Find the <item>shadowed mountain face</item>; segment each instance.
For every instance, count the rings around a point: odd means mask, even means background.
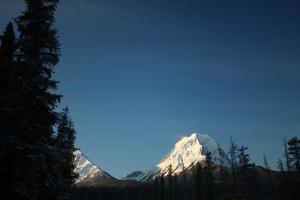
[[[145,172],[141,171],[135,171],[129,174],[122,178],[125,180],[133,180],[137,181],[140,180],[144,175],[145,177]]]

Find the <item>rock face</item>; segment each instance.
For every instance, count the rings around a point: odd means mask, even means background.
[[[202,135],[194,133],[189,136],[184,137],[176,143],[174,147],[166,157],[159,163],[154,167],[144,173],[132,173],[126,176],[128,180],[129,179],[140,181],[147,181],[152,180],[156,177],[160,175],[164,175],[168,173],[170,166],[172,167],[172,173],[177,174],[181,173],[185,169],[187,169],[198,163],[203,163],[206,159],[204,151],[209,151],[212,155],[213,160],[217,163],[220,157],[220,153],[222,150],[218,144],[210,136],[206,135]]]
[[[77,186],[78,185],[82,185],[89,186],[105,184],[110,184],[117,181],[117,179],[113,178],[111,175],[104,171],[100,168],[93,164],[80,150],[76,150],[74,153],[75,157],[75,170],[74,170],[79,176],[76,181]]]

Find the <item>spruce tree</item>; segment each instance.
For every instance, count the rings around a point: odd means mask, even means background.
[[[17,80],[18,78],[15,57],[17,48],[15,32],[14,31],[13,25],[11,22],[7,25],[3,34],[0,38],[0,118],[1,122],[0,131],[1,136],[12,136],[12,118],[15,113],[15,103],[17,92]]]
[[[168,200],[172,200],[173,198],[173,171],[171,163],[168,168]]]
[[[284,152],[285,164],[286,170],[288,174],[288,176],[290,176],[291,168],[292,168],[291,164],[291,160],[290,155],[288,149],[288,142],[287,144],[286,139],[284,139]]]
[[[173,199],[176,200],[178,199],[180,192],[179,194],[178,179],[178,175],[176,174],[174,174],[173,179]]]
[[[57,133],[56,142],[58,152],[59,156],[58,155],[59,161],[59,171],[62,179],[61,184],[62,182],[62,189],[61,187],[63,193],[62,195],[68,198],[70,196],[68,193],[75,182],[75,178],[78,176],[74,172],[75,165],[74,162],[74,154],[75,148],[74,144],[75,140],[75,134],[76,134],[73,123],[69,116],[69,111],[67,107],[63,110],[63,111],[61,115]]]
[[[15,32],[14,31],[13,24],[10,22],[6,27],[6,28],[2,36],[0,36],[0,86],[0,90],[1,100],[0,98],[1,106],[0,110],[4,111],[5,105],[6,104],[10,102],[6,99],[8,98],[8,94],[12,92],[13,90],[13,85],[15,78],[14,74],[16,69],[15,60],[16,48],[17,48]]]
[[[254,164],[250,163],[250,155],[246,152],[248,149],[248,147],[241,146],[238,150],[239,151],[238,158],[238,163],[240,178],[241,191],[243,192],[247,192],[249,193],[252,186],[254,186],[254,179],[253,181],[254,175],[254,171],[250,168],[254,166]]]
[[[240,170],[242,173],[246,172],[246,171],[250,166],[250,155],[245,151],[249,148],[247,147],[241,146],[238,150],[239,152],[238,157],[239,161],[238,159],[238,164],[240,168]]]
[[[165,185],[164,176],[162,173],[160,176],[160,185],[161,189],[160,194],[160,200],[165,200]]]
[[[204,174],[204,184],[205,188],[204,193],[204,199],[211,200],[215,199],[214,190],[214,182],[215,178],[213,174],[213,172],[215,169],[211,152],[210,152],[207,150],[205,150],[205,157],[206,157],[205,161]]]
[[[227,169],[228,169],[227,163],[228,165],[228,159],[227,154],[222,150],[224,149],[218,148],[218,150],[220,157],[218,160],[218,162],[220,170],[220,179],[221,183],[220,187],[221,193],[224,193],[226,191],[226,187],[228,184],[228,180],[229,174]]]
[[[41,199],[45,200],[58,198],[56,178],[59,173],[56,163],[57,151],[54,151],[55,145],[55,139],[53,135],[53,128],[56,124],[58,120],[58,115],[54,110],[60,99],[60,95],[53,94],[52,91],[56,89],[57,83],[52,77],[53,69],[59,60],[59,45],[56,34],[56,30],[51,27],[54,21],[54,12],[57,6],[58,0],[26,0],[26,9],[20,17],[16,20],[19,32],[17,64],[20,70],[19,77],[21,87],[17,105],[18,111],[18,121],[15,132],[18,138],[21,142],[16,145],[17,152],[14,155],[17,161],[18,168],[15,175],[17,179],[14,186],[18,199]]]
[[[16,92],[16,88],[14,88],[14,84],[16,77],[17,77],[15,73],[16,67],[15,59],[16,49],[16,38],[12,23],[10,22],[7,26],[2,36],[0,36],[0,117],[1,123],[0,130],[1,142],[5,141],[3,137],[7,137],[12,135],[10,130],[11,126],[11,120],[10,116],[11,116],[13,110],[13,106],[12,101],[13,100],[12,95]]]
[[[288,143],[288,154],[290,158],[290,166],[293,171],[300,172],[300,140],[296,137],[294,137],[290,139]]]
[[[199,200],[203,199],[204,191],[205,190],[204,185],[204,178],[202,165],[199,163],[197,163],[195,171],[195,174],[193,175],[194,179],[194,191],[195,197],[194,195],[195,199],[194,197],[195,200]]]
[[[188,191],[187,182],[187,170],[184,165],[184,163],[181,164],[183,164],[182,171],[182,175],[183,181],[182,186],[183,184],[182,189],[182,190],[183,196],[182,194],[183,199],[186,199]]]
[[[296,137],[292,137],[288,142],[288,154],[290,161],[290,168],[292,172],[290,172],[292,176],[290,178],[290,182],[291,192],[292,196],[299,196],[300,193],[298,188],[300,183],[300,140]]]
[[[17,80],[15,56],[16,52],[16,38],[13,26],[11,22],[7,25],[3,34],[0,38],[0,119],[1,123],[0,130],[0,176],[5,184],[3,184],[0,194],[1,198],[6,199],[10,199],[14,198],[13,193],[14,195],[14,161],[15,147],[18,141],[17,141],[14,133],[15,121],[14,119],[16,115],[15,105],[17,89],[16,86]]]

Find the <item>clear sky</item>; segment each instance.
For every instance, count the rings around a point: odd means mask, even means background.
[[[284,137],[300,136],[300,0],[187,0],[62,0],[58,10],[56,26],[59,30],[62,54],[60,63],[57,67],[55,77],[61,81],[58,92],[64,95],[62,105],[68,105],[77,130],[77,146],[95,163],[115,177],[119,177],[134,170],[151,168],[165,155],[180,137],[196,132],[208,134],[215,138],[227,151],[229,134],[240,144],[248,146],[253,160],[257,163],[262,163],[262,153],[266,153],[273,167],[282,153],[282,142]],[[12,19],[25,7],[21,0],[0,0],[0,27],[2,32],[8,20]]]

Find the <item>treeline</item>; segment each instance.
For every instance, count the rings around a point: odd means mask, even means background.
[[[15,21],[8,24],[0,39],[0,163],[0,174],[1,180],[0,199],[7,200],[13,199],[24,200],[47,200],[70,199],[70,189],[77,175],[73,173],[74,166],[73,159],[75,131],[67,108],[57,113],[56,108],[62,96],[54,93],[58,82],[52,78],[54,66],[59,62],[60,46],[57,37],[57,31],[53,28],[54,14],[59,0],[26,0],[26,9]],[[15,24],[18,32],[13,29]]]
[[[169,168],[168,173],[157,178],[152,182],[129,185],[127,187],[75,188],[73,190],[73,200],[169,200],[207,200],[230,199],[269,200],[294,200],[299,199],[300,193],[299,189],[300,181],[300,172],[299,168],[300,154],[300,140],[295,137],[284,143],[284,157],[278,160],[279,170],[274,171],[270,169],[266,156],[263,156],[265,167],[257,166],[251,162],[250,156],[247,152],[248,148],[244,146],[239,146],[231,139],[230,147],[228,153],[226,153],[220,149],[220,153],[221,157],[214,161],[210,152],[205,151],[206,159],[205,163],[199,164],[183,170],[181,174],[174,174],[171,165]]]

